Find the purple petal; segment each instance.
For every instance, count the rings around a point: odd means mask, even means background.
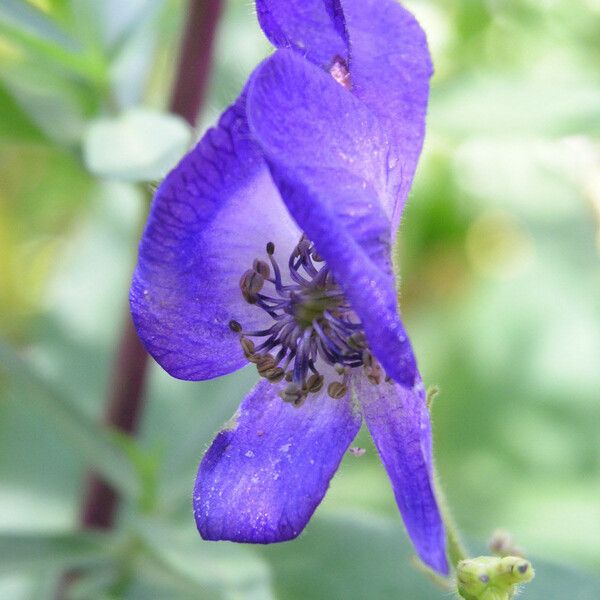
[[[361,417],[348,398],[332,400],[325,390],[318,396],[310,396],[299,409],[285,403],[276,395],[280,387],[262,380],[243,402],[236,416],[217,436],[200,465],[193,498],[194,511],[198,528],[204,539],[257,543],[269,543],[283,541],[296,537],[303,529],[323,497],[344,453],[360,428]]]
[[[301,228],[316,245],[319,253],[325,258],[362,322],[371,348],[390,376],[406,386],[413,386],[416,370],[415,361],[408,338],[396,311],[396,290],[390,260],[390,224],[379,199],[386,195],[387,142],[377,120],[365,106],[327,74],[291,51],[279,50],[257,70],[249,90],[247,111],[250,128],[266,155],[273,177],[288,208]]]
[[[347,48],[341,15],[335,13],[333,0],[257,0],[256,5],[259,21],[265,34],[276,47],[291,47],[316,64],[328,68],[336,56],[347,59]]]
[[[363,377],[355,377],[356,392],[363,409],[365,420],[377,447],[392,484],[396,501],[403,517],[405,525],[420,558],[433,569],[444,575],[449,574],[445,548],[445,531],[434,491],[434,482],[431,452],[431,429],[423,385],[419,377],[412,389],[386,382],[375,386]]]
[[[425,120],[432,67],[425,34],[414,17],[394,0],[339,0],[342,7],[350,51],[349,68],[353,85],[352,91],[380,118],[390,135],[395,151],[391,161],[390,184],[393,188],[392,223],[394,231],[398,225],[406,197],[410,189],[423,142],[425,127]]]
[[[256,257],[265,257],[265,242],[272,241],[285,252],[295,244],[300,234],[285,208],[273,183],[259,148],[250,138],[244,113],[244,96],[222,115],[217,127],[208,131],[200,142],[165,179],[155,196],[147,225],[140,244],[138,264],[134,274],[130,297],[132,314],[139,336],[150,353],[172,376],[191,380],[206,379],[233,371],[246,363],[236,335],[229,330],[228,323],[232,318],[250,329],[260,329],[265,323],[264,312],[248,305],[243,300],[239,286],[240,277]]]

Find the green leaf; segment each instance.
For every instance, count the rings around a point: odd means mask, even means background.
[[[95,600],[114,600],[114,596],[111,596],[108,591],[115,583],[118,573],[119,564],[116,568],[94,568],[81,573],[71,584],[69,588],[69,600],[89,600],[92,598]]]
[[[190,142],[191,132],[187,124],[180,118],[170,114],[143,108],[135,108],[127,111],[115,119],[99,119],[91,123],[84,137],[84,156],[86,165],[91,172],[102,177],[130,181],[149,181],[161,178],[172,168],[185,152]]]
[[[38,533],[2,532],[0,536],[0,575],[13,573],[17,571],[27,571],[82,567],[101,564],[109,562],[115,547],[115,537],[107,534],[75,532],[55,534],[49,533]]]
[[[157,53],[157,47],[161,38],[165,37],[168,31],[164,23],[164,0],[153,0],[148,2],[141,13],[135,17],[132,23],[127,24],[124,33],[120,36],[120,40],[111,51],[110,67],[109,72],[110,84],[115,102],[121,109],[141,104],[148,87],[151,73]]]
[[[110,53],[128,40],[139,26],[148,16],[156,13],[165,4],[165,0],[129,0],[125,3],[121,0],[105,0],[101,3],[94,0],[78,0],[73,12],[77,23],[85,32],[96,37],[99,44]]]
[[[93,48],[89,49],[83,47],[80,41],[68,35],[43,13],[24,2],[17,0],[4,0],[0,6],[0,33],[12,44],[25,51],[33,59],[50,67],[60,67],[85,78],[101,83],[106,73],[106,65],[103,56]]]
[[[44,136],[24,111],[19,106],[4,86],[0,84],[0,137],[4,142],[6,139],[15,140],[40,141],[44,140]]]
[[[312,521],[305,532],[298,540],[286,544],[265,547],[263,553],[274,568],[275,589],[279,596],[288,600],[330,600],[334,598],[354,600],[394,598],[400,600],[431,600],[444,597],[449,592],[438,589],[411,563],[414,553],[407,540],[398,516],[398,521],[365,516],[359,513],[337,514],[320,516]]]
[[[98,99],[90,87],[82,84],[76,78],[70,79],[44,65],[42,61],[31,61],[13,65],[0,72],[0,77],[6,89],[18,105],[44,134],[60,145],[70,146],[80,141],[86,122],[87,114],[95,110]]]
[[[181,586],[204,593],[202,597],[244,600],[272,600],[274,597],[271,589],[270,572],[264,560],[249,546],[226,544],[218,544],[202,541],[191,522],[187,521],[183,528],[177,528],[155,520],[139,521],[136,529],[146,547],[146,559],[137,566],[145,572],[146,583],[158,582],[162,580],[179,581]]]
[[[104,428],[85,417],[77,408],[52,389],[51,385],[32,370],[29,365],[5,344],[0,343],[0,381],[6,375],[9,386],[20,403],[27,402],[40,416],[47,417],[72,445],[79,452],[86,458],[90,465],[121,492],[131,497],[137,497],[139,493],[139,482],[135,469],[123,451]]]
[[[142,448],[136,439],[120,431],[117,430],[112,432],[112,437],[127,456],[136,470],[138,478],[140,482],[140,492],[138,500],[138,509],[142,514],[146,514],[154,510],[157,502],[158,482],[159,472],[164,452],[163,446],[159,444],[150,449]]]
[[[81,49],[79,43],[62,30],[53,20],[49,18],[42,12],[26,2],[19,0],[3,0],[0,6],[0,25],[9,28],[20,31],[24,34],[61,47],[65,50],[71,52],[77,51]]]

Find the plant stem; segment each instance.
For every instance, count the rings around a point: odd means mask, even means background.
[[[170,110],[185,119],[190,125],[194,126],[201,108],[204,103],[209,80],[215,35],[223,4],[223,0],[190,0],[188,7],[188,13],[184,35],[180,49],[179,64],[174,83],[170,104]]]
[[[128,310],[124,320],[124,326],[118,345],[108,392],[104,421],[107,426],[131,435],[135,434],[144,405],[144,396],[148,363],[148,356],[138,338]],[[92,472],[88,477],[80,521],[81,525],[86,528],[111,528],[114,522],[118,504],[118,496],[116,490],[96,473]]]

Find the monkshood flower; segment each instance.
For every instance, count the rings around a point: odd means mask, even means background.
[[[431,66],[425,36],[415,19],[393,0],[257,0],[260,25],[277,50],[254,71],[237,101],[223,113],[218,123],[163,181],[155,196],[141,244],[131,291],[131,306],[135,325],[148,351],[173,377],[199,381],[230,373],[253,362],[262,378],[209,448],[200,465],[193,497],[195,519],[203,539],[258,543],[280,542],[296,537],[307,524],[364,418],[385,466],[409,534],[422,561],[446,575],[445,535],[433,488],[430,424],[424,390],[408,337],[399,316],[391,248],[422,145]]]

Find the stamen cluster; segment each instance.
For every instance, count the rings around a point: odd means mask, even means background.
[[[330,365],[341,379],[328,382],[327,391],[330,397],[338,399],[347,395],[350,369],[363,367],[370,382],[378,384],[385,378],[382,369],[368,349],[362,327],[327,265],[319,255],[310,240],[303,236],[290,255],[288,262],[289,278],[284,282],[280,267],[274,256],[275,246],[271,241],[265,246],[269,263],[257,258],[250,269],[244,272],[240,280],[240,290],[245,301],[262,309],[273,319],[272,325],[264,330],[245,331],[237,321],[230,321],[230,329],[238,334],[245,357],[255,365],[259,374],[274,384],[285,379],[289,384],[279,392],[283,400],[297,406],[301,406],[309,394],[319,392],[325,384],[325,376],[319,369],[326,365]],[[266,283],[271,284],[273,291],[267,294],[264,289]]]

